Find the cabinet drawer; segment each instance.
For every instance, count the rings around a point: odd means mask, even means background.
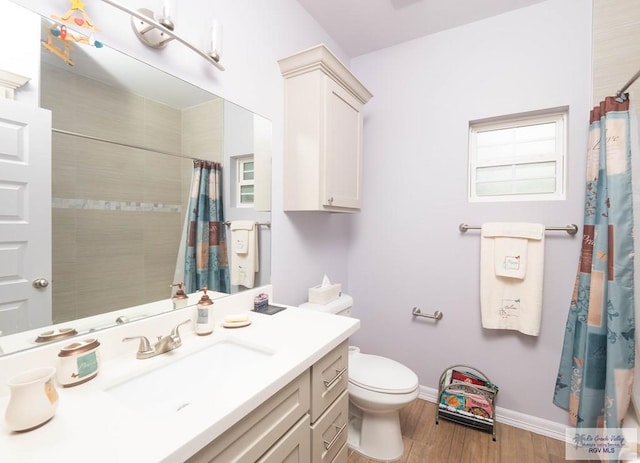
[[[310,385],[310,375],[308,370],[279,391],[248,415],[189,459],[189,463],[213,462],[218,463],[254,463],[303,416],[309,411]]]
[[[338,453],[334,459],[332,463],[348,463],[348,447],[346,443],[345,443]]]
[[[310,422],[310,418],[307,413],[297,424],[259,459],[257,463],[308,463],[310,456],[309,428]]]
[[[348,379],[348,342],[345,341],[312,366],[311,373],[311,422],[314,423],[322,414],[327,408],[341,393],[347,389]]]
[[[330,406],[324,415],[315,423],[311,426],[311,439],[312,463],[332,463],[347,441],[348,411],[348,395],[347,391],[343,391],[339,398]]]

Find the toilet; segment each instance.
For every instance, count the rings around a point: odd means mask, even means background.
[[[399,411],[418,397],[419,391],[418,376],[410,369],[398,362],[384,357],[360,352],[359,348],[353,346],[349,348],[349,370],[348,378],[349,410],[348,445],[355,451],[369,458],[387,461],[400,459],[404,450],[400,426]],[[349,295],[342,294],[339,298],[325,305],[306,303],[299,307],[350,317],[353,300]]]

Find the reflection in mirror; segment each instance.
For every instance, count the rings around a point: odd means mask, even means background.
[[[256,221],[257,245],[255,277],[252,286],[230,285],[230,293],[270,283],[270,174],[271,124],[267,120],[188,83],[105,46],[101,48],[74,47],[71,67],[43,47],[41,69],[41,107],[52,110],[52,276],[50,288],[52,295],[51,321],[54,326],[87,326],[80,319],[114,311],[121,317],[123,309],[162,300],[167,311],[173,308],[170,298],[175,290],[170,287],[183,273],[185,255],[178,250],[185,239],[185,223],[194,159],[213,161],[222,165],[222,178],[226,245],[224,252],[233,263],[230,226],[235,221]],[[51,23],[43,18],[43,38]],[[4,335],[13,334],[3,326]]]

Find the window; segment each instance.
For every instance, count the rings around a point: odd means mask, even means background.
[[[469,201],[505,201],[552,200],[565,199],[566,111],[540,115],[470,123],[469,150]]]
[[[237,207],[252,207],[254,204],[254,163],[253,156],[245,156],[237,158],[237,187],[236,189]]]

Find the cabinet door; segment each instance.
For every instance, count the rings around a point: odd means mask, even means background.
[[[307,414],[257,461],[257,463],[308,463],[310,460],[310,452],[309,431],[310,419],[308,414]]]
[[[308,370],[283,388],[248,415],[189,459],[187,463],[254,463],[295,424],[304,416],[308,415],[310,396],[310,375]],[[309,439],[309,429],[307,420],[306,433],[307,442]]]
[[[325,191],[321,191],[321,199],[323,206],[357,209],[361,208],[362,147],[363,128],[362,104],[343,88],[330,78],[326,77],[325,82],[324,141],[325,141],[323,174],[322,185]]]

